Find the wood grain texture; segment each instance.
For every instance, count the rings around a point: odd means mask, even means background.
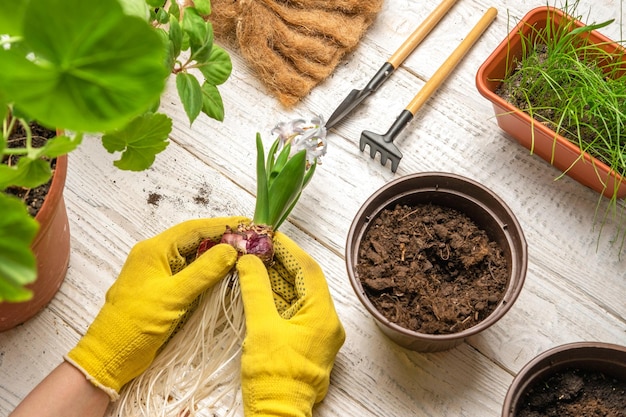
[[[503,398],[515,373],[536,354],[562,343],[589,339],[626,345],[626,256],[611,242],[619,220],[607,219],[601,235],[594,220],[599,195],[566,177],[556,180],[560,173],[516,143],[498,129],[489,103],[478,94],[473,81],[478,67],[504,37],[516,18],[545,3],[527,0],[498,2],[498,17],[437,92],[426,103],[396,141],[404,155],[396,174],[357,149],[362,129],[383,133],[492,3],[476,0],[458,2],[387,82],[329,134],[329,152],[283,230],[319,262],[327,276],[336,307],[348,335],[338,356],[327,398],[314,409],[314,416],[499,416]],[[137,174],[117,171],[96,137],[88,139],[70,158],[65,196],[70,217],[72,251],[67,279],[50,305],[28,323],[0,335],[0,415],[7,415],[79,339],[102,305],[105,292],[115,279],[132,245],[177,223],[191,218],[253,214],[255,186],[255,135],[258,131],[269,142],[271,129],[277,122],[320,114],[327,118],[352,88],[362,88],[383,63],[437,5],[437,1],[387,0],[377,19],[356,50],[342,61],[334,73],[293,109],[286,109],[268,95],[242,59],[232,50],[233,75],[222,88],[227,115],[222,123],[200,116],[191,128],[171,84],[162,100],[162,109],[175,119],[170,144],[151,169]],[[401,349],[386,338],[356,299],[348,281],[344,262],[345,241],[352,219],[369,195],[388,181],[412,172],[449,171],[478,180],[500,195],[518,217],[529,245],[529,267],[523,291],[513,308],[496,326],[448,352],[422,354]],[[579,10],[595,22],[621,17],[619,0],[581,0]],[[611,24],[602,33],[619,40],[619,24]],[[162,196],[156,205],[147,203],[151,192]],[[600,211],[607,207],[607,201],[600,201]]]

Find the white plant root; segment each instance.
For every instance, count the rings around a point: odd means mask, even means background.
[[[219,283],[202,295],[197,308],[189,318],[186,324],[174,335],[147,370],[124,387],[120,395],[120,399],[111,406],[111,416],[126,417],[190,417],[198,415],[207,416],[231,416],[237,414],[241,415],[241,402],[239,393],[240,381],[240,358],[241,346],[245,332],[245,320],[237,273],[233,272]]]

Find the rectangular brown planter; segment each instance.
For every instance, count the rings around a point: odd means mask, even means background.
[[[586,153],[582,155],[579,147],[543,124],[534,120],[530,116],[500,97],[494,92],[499,88],[502,80],[515,63],[513,57],[522,57],[522,36],[530,36],[535,29],[545,28],[549,18],[557,24],[563,21],[575,19],[558,9],[544,6],[532,10],[524,16],[481,66],[477,72],[476,83],[478,91],[492,103],[499,127],[531,151],[582,184],[589,187],[610,198],[615,195],[619,198],[626,198],[626,182],[605,164]],[[626,69],[626,57],[624,48],[596,31],[592,31],[585,34],[591,42],[602,45],[603,49],[611,54],[620,55]],[[583,22],[576,20],[574,24],[578,27],[585,26]]]

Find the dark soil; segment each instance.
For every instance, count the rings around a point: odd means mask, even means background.
[[[427,334],[446,334],[455,333],[474,326],[491,314],[503,297],[509,275],[507,262],[499,245],[493,241],[465,215],[453,209],[434,205],[399,206],[385,210],[373,222],[360,244],[357,271],[368,297],[374,305],[386,318],[404,328]]]
[[[610,377],[600,372],[584,371],[577,369],[568,369],[551,375],[531,388],[522,398],[523,403],[516,417],[626,417],[626,381]]]
[[[41,208],[50,188],[51,180],[49,182],[33,189],[18,187],[10,187],[5,190],[6,193],[16,196],[24,201],[31,216],[35,217]],[[43,146],[47,140],[56,136],[56,132],[33,123],[30,126],[32,133],[32,147],[39,147]],[[8,143],[8,148],[25,147],[25,133],[22,126],[17,123],[16,128],[9,138]],[[12,166],[18,163],[19,157],[10,155],[2,159],[2,163]],[[51,162],[51,168],[55,169],[56,159]]]

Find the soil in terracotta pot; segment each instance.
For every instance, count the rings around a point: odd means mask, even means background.
[[[50,188],[51,180],[49,182],[33,189],[18,187],[10,187],[5,190],[6,193],[16,196],[24,201],[28,209],[31,216],[35,217],[40,209]],[[56,132],[52,130],[44,128],[31,122],[30,126],[32,133],[32,147],[41,147],[47,140],[56,136]],[[17,123],[15,131],[9,137],[8,144],[8,148],[25,147],[25,133],[22,126]],[[9,155],[1,162],[11,166],[17,164],[19,157],[13,155]],[[51,167],[54,170],[56,160],[52,160]]]
[[[499,245],[490,239],[470,218],[456,210],[436,205],[427,204],[414,206],[398,205],[392,209],[383,210],[367,231],[360,245],[357,272],[368,297],[376,308],[389,320],[404,328],[427,334],[446,334],[455,333],[474,326],[488,316],[502,299],[509,275],[507,262]]]
[[[539,382],[528,391],[522,398],[521,408],[515,417],[626,417],[626,381],[617,379],[598,372],[575,369],[567,369],[552,375]]]

